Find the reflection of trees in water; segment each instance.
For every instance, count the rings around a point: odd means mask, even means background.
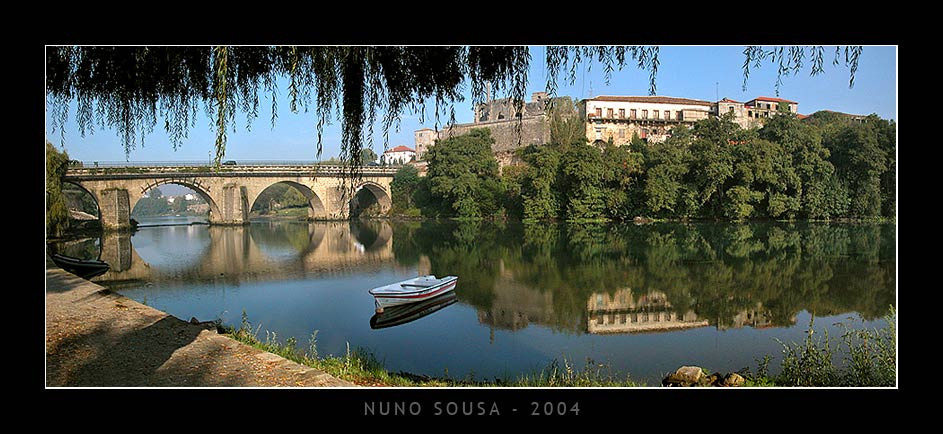
[[[631,287],[636,297],[653,291],[664,293],[671,306],[679,312],[692,311],[718,328],[741,325],[743,313],[758,310],[769,325],[789,325],[802,309],[823,315],[857,311],[867,320],[882,317],[895,299],[894,229],[892,225],[856,224],[765,223],[734,225],[727,224],[583,225],[501,225],[449,222],[425,222],[418,226],[398,226],[395,248],[397,257],[414,258],[423,253],[429,255],[434,273],[460,275],[459,299],[486,311],[492,308],[503,279],[511,279],[537,292],[552,294],[550,305],[544,307],[550,327],[579,331],[579,324],[585,324],[586,302],[595,293],[613,293]]]
[[[376,243],[379,237],[380,230],[380,221],[375,221],[351,220],[349,224],[351,234],[355,240],[363,246],[368,249]]]
[[[392,248],[396,262],[401,265],[409,267],[417,265],[423,252],[418,244],[418,238],[415,234],[424,224],[417,221],[405,221],[391,223],[393,236],[392,239]]]
[[[253,241],[261,248],[268,251],[283,251],[287,250],[300,255],[314,246],[310,246],[311,241],[311,235],[310,224],[306,222],[283,222],[256,222],[249,225],[249,231]]]
[[[60,241],[49,243],[49,253],[52,254],[56,253],[85,260],[99,259],[101,255],[101,242],[100,238],[85,238],[80,240]]]

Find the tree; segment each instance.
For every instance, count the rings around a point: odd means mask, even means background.
[[[605,193],[603,186],[606,173],[601,151],[596,146],[574,144],[566,149],[561,156],[562,186],[564,192],[565,210],[566,219],[571,220],[604,218],[605,212]]]
[[[563,216],[561,205],[563,200],[561,191],[559,187],[560,153],[555,145],[538,146],[532,145],[524,149],[522,158],[528,165],[522,181],[521,192],[524,219],[529,220],[552,219]]]
[[[376,162],[378,157],[376,153],[372,149],[368,148],[363,148],[360,153],[360,159],[359,164],[362,165],[373,162]]]
[[[57,46],[46,49],[46,90],[53,116],[53,131],[61,128],[68,116],[69,104],[76,100],[80,132],[88,131],[98,121],[117,130],[127,154],[156,126],[158,113],[174,147],[181,143],[194,123],[199,103],[216,122],[215,161],[218,166],[225,155],[228,128],[235,120],[236,109],[246,112],[249,123],[257,117],[260,89],[272,96],[273,125],[277,117],[274,96],[277,92],[277,78],[288,78],[289,110],[307,112],[314,92],[315,114],[317,118],[317,155],[321,155],[323,126],[329,123],[336,108],[341,115],[341,160],[349,162],[359,154],[378,114],[385,111],[381,124],[385,138],[391,127],[398,127],[400,117],[407,108],[423,114],[427,99],[434,99],[436,123],[447,111],[454,124],[454,102],[460,99],[465,80],[471,84],[472,105],[485,101],[487,85],[496,93],[506,89],[520,112],[524,100],[531,57],[527,46],[422,47],[320,46],[307,47],[287,46],[137,47]],[[581,64],[598,61],[604,64],[607,80],[615,69],[633,63],[649,73],[649,94],[655,95],[659,47],[622,46],[570,47],[548,46],[546,50],[547,92],[554,97],[559,74],[565,70],[568,82],[575,82]],[[766,59],[777,65],[777,92],[782,77],[801,71],[808,58],[813,76],[824,71],[824,47],[776,47],[770,50],[754,46],[744,49],[744,88],[752,68],[760,67]],[[849,67],[852,87],[862,47],[844,47],[845,66]],[[834,63],[838,63],[842,47],[836,47]]]
[[[825,138],[824,143],[831,153],[833,163],[839,175],[846,183],[851,200],[849,212],[852,217],[869,217],[881,215],[882,203],[882,176],[888,169],[887,153],[879,142],[879,136],[875,125],[868,123],[851,123],[838,130],[835,134]]]
[[[640,179],[643,170],[644,162],[642,154],[637,152],[629,152],[629,147],[608,145],[602,151],[602,159],[604,163],[604,186],[605,208],[610,218],[622,220],[630,219],[643,213]]]
[[[500,189],[504,194],[502,201],[502,206],[507,216],[517,219],[523,219],[524,212],[522,192],[523,182],[528,170],[527,165],[509,165],[502,168],[502,172],[500,178],[502,185]]]
[[[420,186],[421,180],[417,168],[411,165],[406,165],[397,170],[390,184],[393,207],[397,209],[408,210],[414,207],[414,201],[413,196]]]
[[[55,236],[62,235],[68,227],[69,221],[69,213],[62,190],[62,179],[67,169],[69,158],[67,152],[59,152],[50,142],[46,141],[45,146],[46,180],[46,195],[45,199],[46,205],[46,233]]]
[[[813,126],[803,122],[792,116],[777,116],[769,120],[759,132],[759,137],[781,144],[786,152],[791,156],[791,175],[795,185],[793,194],[799,201],[800,215],[809,218],[827,218],[831,216],[826,201],[830,180],[834,173],[834,167],[829,161],[830,152],[822,145],[821,136]]]
[[[177,196],[171,205],[171,212],[175,214],[184,214],[188,211],[189,201],[183,196]]]
[[[661,143],[655,143],[643,149],[646,171],[642,187],[644,192],[646,208],[655,216],[678,217],[690,217],[695,195],[691,193],[691,189],[686,185],[691,159],[689,146],[681,137],[673,137]]]
[[[550,117],[550,142],[558,144],[586,143],[586,134],[584,121],[579,115],[579,111],[575,102],[569,97],[559,97],[551,100],[552,107]]]
[[[428,153],[428,176],[431,192],[435,198],[443,204],[447,204],[452,214],[460,218],[478,218],[494,215],[500,208],[501,184],[498,178],[498,164],[491,150],[493,140],[487,128],[477,128],[464,135],[456,136],[437,142]]]

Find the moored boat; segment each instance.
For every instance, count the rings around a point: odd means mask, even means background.
[[[52,254],[51,257],[54,263],[61,268],[87,280],[102,274],[108,271],[110,267],[106,262],[99,260],[85,260],[59,254]]]
[[[443,294],[418,302],[405,304],[389,307],[382,313],[377,313],[372,316],[370,320],[370,325],[372,329],[378,329],[402,325],[422,318],[440,310],[456,302],[458,298],[453,291],[448,291]]]
[[[454,289],[458,278],[457,276],[446,276],[438,279],[433,275],[426,275],[371,289],[369,293],[375,297],[376,313],[382,313],[386,307],[418,302],[443,294]]]

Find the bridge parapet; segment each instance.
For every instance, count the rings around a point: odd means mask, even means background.
[[[185,175],[191,177],[267,176],[278,175],[324,176],[338,177],[358,173],[364,177],[371,176],[392,177],[399,168],[367,166],[356,168],[342,166],[314,165],[259,165],[221,166],[217,168],[212,166],[204,166],[182,165],[177,166],[156,165],[150,166],[79,167],[70,167],[66,172],[66,179],[94,179],[127,178],[170,175]]]

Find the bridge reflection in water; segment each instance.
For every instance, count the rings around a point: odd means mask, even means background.
[[[178,249],[173,258],[157,256],[143,258],[133,245],[131,233],[125,232],[105,232],[99,241],[101,248],[100,258],[111,265],[111,270],[92,281],[113,288],[139,286],[143,283],[184,282],[209,282],[226,281],[235,283],[250,281],[278,280],[311,273],[334,274],[363,269],[393,261],[392,240],[392,227],[386,221],[344,221],[346,222],[279,223],[276,230],[265,227],[268,223],[254,223],[247,226],[225,227],[196,225],[140,229],[134,236],[134,241],[145,245],[148,230],[160,230],[165,232],[155,242],[180,242],[179,238],[186,238],[187,248]]]

